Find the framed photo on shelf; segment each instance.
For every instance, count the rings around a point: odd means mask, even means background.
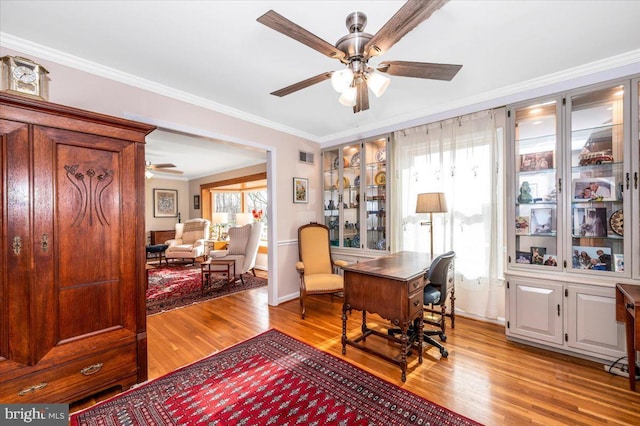
[[[554,158],[553,151],[545,151],[543,152],[524,154],[520,155],[520,171],[534,171],[552,169],[554,168]]]
[[[614,271],[617,272],[624,272],[624,255],[622,254],[614,254]]]
[[[545,254],[543,257],[543,265],[548,266],[557,266],[557,256],[554,254]]]
[[[538,208],[531,210],[530,225],[530,235],[552,235],[553,231],[552,226],[552,208]]]
[[[531,263],[534,264],[542,265],[544,262],[544,257],[546,253],[546,248],[544,247],[531,247]]]
[[[531,252],[520,251],[516,251],[516,258],[515,262],[517,263],[524,264],[531,264]]]
[[[599,208],[575,208],[573,217],[574,219],[574,225],[573,234],[576,236],[591,237],[598,237],[602,238],[607,237],[607,209],[598,207]]]
[[[585,178],[573,179],[573,201],[616,201],[616,194],[615,177]]]
[[[529,217],[525,216],[516,216],[515,221],[515,235],[529,235]]]
[[[153,189],[154,203],[154,217],[178,217],[178,212],[177,206],[178,202],[178,191],[170,189]]]
[[[309,189],[309,182],[307,178],[303,178],[293,177],[293,203],[308,203],[309,199],[308,191]]]
[[[574,257],[573,266],[574,268],[581,269],[603,270],[608,271],[612,270],[612,251],[610,247],[573,246]]]

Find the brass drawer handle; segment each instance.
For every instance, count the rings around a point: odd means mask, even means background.
[[[627,303],[626,307],[629,309],[633,309],[635,308],[635,304],[631,303]]]
[[[419,300],[415,300],[413,303],[414,306],[416,307],[420,305],[421,303],[421,301]]]
[[[47,386],[48,383],[44,382],[39,384],[31,386],[20,391],[18,393],[19,396],[23,396],[41,389]]]
[[[103,364],[104,363],[98,363],[93,365],[86,367],[81,370],[80,369],[80,373],[86,376],[88,376],[96,373],[102,368]]]
[[[419,279],[417,282],[416,280],[413,284],[415,290],[416,289],[420,287],[421,286],[421,282]]]

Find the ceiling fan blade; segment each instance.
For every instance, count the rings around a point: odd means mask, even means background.
[[[177,174],[181,174],[185,173],[183,171],[167,169],[166,168],[163,168],[159,169],[151,169],[155,171],[155,172],[162,173],[168,173]]]
[[[169,163],[161,163],[159,164],[149,164],[148,167],[153,169],[166,168],[173,167],[177,167],[173,164]]]
[[[256,20],[257,21],[285,35],[294,39],[331,58],[342,60],[345,56],[344,53],[331,44],[296,24],[272,10],[270,10]]]
[[[368,88],[366,81],[362,77],[357,78],[355,83],[357,91],[356,100],[356,104],[353,108],[353,112],[356,113],[367,110],[369,109],[369,105]]]
[[[405,35],[429,17],[436,11],[442,7],[449,0],[408,0],[396,13],[390,20],[386,22],[380,30],[369,41],[365,47],[364,51],[367,58],[378,55],[386,51],[401,39]]]
[[[391,75],[409,77],[450,81],[454,78],[463,65],[444,64],[417,62],[403,61],[386,61],[378,65],[377,70]]]
[[[310,78],[299,82],[271,93],[271,95],[282,97],[315,84],[326,80],[331,78],[332,72],[326,72]]]

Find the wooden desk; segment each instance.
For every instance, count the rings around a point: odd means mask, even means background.
[[[625,322],[626,334],[626,340],[629,368],[630,373],[629,378],[630,390],[636,391],[635,369],[636,361],[636,353],[640,346],[640,286],[636,285],[618,283],[616,286],[616,321]]]
[[[413,252],[400,252],[388,256],[343,267],[344,273],[344,299],[342,319],[342,353],[346,355],[346,345],[351,345],[400,366],[402,373],[402,382],[406,381],[407,353],[412,345],[407,334],[408,328],[414,320],[418,319],[417,336],[419,363],[422,363],[423,311],[423,291],[425,284],[425,271],[430,267],[430,261],[425,254]],[[360,344],[371,334],[399,343],[401,348],[400,361],[395,357],[391,357],[370,347]],[[366,324],[366,312],[377,314],[402,330],[399,338],[368,328]],[[346,334],[347,312],[353,309],[362,311],[362,333],[354,339],[348,339]]]

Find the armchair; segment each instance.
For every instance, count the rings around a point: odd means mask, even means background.
[[[168,246],[165,252],[166,259],[191,259],[194,263],[196,258],[204,255],[205,249],[205,242],[209,236],[209,221],[205,219],[192,219],[185,222],[184,224],[180,223],[176,224],[176,233],[175,238],[165,242]]]
[[[233,227],[228,230],[229,238],[228,248],[225,250],[210,250],[209,257],[216,259],[231,259],[235,260],[235,273],[239,275],[242,282],[244,285],[243,274],[251,271],[255,277],[255,266],[263,224],[260,222],[253,223],[238,227]],[[223,266],[217,266],[211,265],[211,271],[222,272],[228,270]]]
[[[324,294],[330,294],[332,301],[334,295],[342,292],[344,287],[343,276],[338,273],[340,267],[346,266],[347,262],[339,260],[334,262],[331,255],[329,233],[329,227],[313,222],[298,228],[298,238],[299,260],[295,265],[300,279],[300,304],[302,320],[306,316],[305,300],[307,295]]]

